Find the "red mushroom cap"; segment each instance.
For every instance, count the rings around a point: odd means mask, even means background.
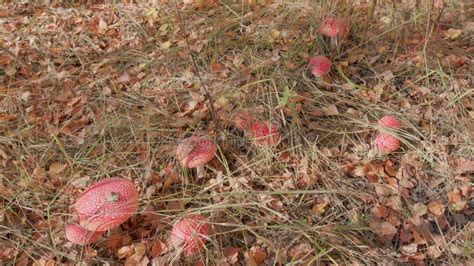
[[[348,31],[348,23],[346,19],[344,18],[339,17],[329,16],[323,22],[319,29],[320,34],[326,35],[332,37],[341,36],[345,35]]]
[[[86,189],[79,198],[75,204],[75,208],[79,216],[81,226],[90,231],[104,231],[118,226],[130,218],[136,212],[138,205],[138,193],[133,182],[129,180],[121,178],[108,178],[95,183]]]
[[[82,227],[77,224],[69,224],[66,226],[65,233],[66,239],[75,244],[81,245],[85,245],[93,243],[97,241],[102,236],[104,232],[99,231],[93,232],[86,229]]]
[[[209,226],[207,222],[206,218],[200,215],[191,215],[181,220],[173,226],[171,234],[171,242],[175,248],[178,248],[182,250],[187,254],[193,254],[197,252],[204,247],[208,239],[209,231]]]
[[[397,150],[400,146],[400,141],[398,138],[388,134],[382,133],[381,133],[376,137],[375,142],[379,150],[383,152],[393,152]]]
[[[250,135],[253,141],[256,145],[263,146],[272,146],[276,144],[279,140],[280,138],[280,134],[277,126],[269,122],[255,122],[252,126],[250,131]]]
[[[250,129],[250,128],[255,121],[255,119],[254,115],[247,111],[240,111],[235,114],[233,121],[235,128],[239,129],[240,130],[246,130]]]
[[[310,59],[310,63],[309,63],[312,68],[312,74],[317,77],[320,77],[328,74],[331,68],[331,62],[327,57],[323,56],[315,56]]]
[[[383,116],[378,122],[380,127],[389,128],[393,128],[397,129],[400,128],[401,124],[399,120],[394,116],[390,115],[385,115],[387,116]]]
[[[178,146],[176,150],[177,158],[185,168],[194,168],[205,164],[213,159],[215,155],[217,148],[215,144],[206,136],[194,136],[183,140]]]

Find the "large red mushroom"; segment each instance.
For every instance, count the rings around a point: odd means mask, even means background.
[[[179,161],[183,167],[190,168],[196,168],[198,177],[202,177],[204,173],[204,165],[213,159],[215,156],[217,148],[215,144],[209,137],[205,136],[194,136],[185,139],[178,144],[176,151],[176,156]]]
[[[323,22],[319,29],[319,32],[324,35],[329,36],[331,39],[331,49],[334,49],[337,45],[337,41],[338,37],[341,37],[348,33],[349,24],[347,20],[345,18],[333,16],[328,16]]]
[[[392,128],[396,129],[400,128],[401,124],[400,122],[395,116],[391,115],[385,115],[380,119],[378,123],[380,127],[385,128]]]
[[[240,111],[235,114],[234,117],[233,121],[235,128],[246,131],[249,130],[252,125],[256,120],[255,116],[248,111],[244,110],[245,111]]]
[[[171,242],[174,247],[184,252],[188,255],[194,254],[203,248],[208,240],[209,232],[209,225],[205,217],[201,215],[191,215],[184,218],[177,222],[173,227],[171,233]]]
[[[319,78],[323,77],[328,74],[331,68],[331,62],[327,57],[323,56],[315,56],[311,58],[309,63],[311,67],[311,72],[314,76]]]
[[[278,127],[274,123],[268,122],[256,121],[252,126],[249,133],[253,143],[258,146],[264,146],[269,147],[277,144],[280,139],[280,133]]]
[[[385,115],[377,122],[382,130],[382,132],[376,137],[375,142],[379,150],[385,153],[392,152],[396,151],[400,146],[400,141],[395,132],[389,133],[383,131],[389,129],[398,129],[402,126],[400,122],[394,115]]]
[[[380,151],[386,153],[393,152],[397,150],[400,146],[400,140],[396,137],[385,133],[381,133],[375,138],[375,143]]]
[[[75,203],[75,208],[79,216],[79,222],[81,226],[90,231],[104,231],[118,226],[126,221],[136,212],[138,205],[138,193],[133,182],[129,180],[121,178],[108,178],[95,183],[86,189]]]

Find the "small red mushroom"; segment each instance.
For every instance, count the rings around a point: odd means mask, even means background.
[[[387,116],[383,116],[378,122],[380,127],[385,128],[392,128],[396,129],[400,128],[401,124],[399,120],[394,116],[390,115],[385,115]]]
[[[94,243],[100,238],[101,238],[104,233],[105,232],[98,231],[94,232],[86,229],[77,224],[69,224],[66,226],[65,233],[66,239],[75,244],[81,245],[85,245]]]
[[[240,130],[245,130],[245,131],[249,129],[255,121],[256,120],[254,116],[254,115],[247,111],[238,111],[234,116],[233,122],[235,127],[236,128]]]
[[[171,242],[175,248],[179,249],[183,251],[189,255],[193,254],[197,252],[203,248],[208,240],[209,232],[209,226],[206,218],[201,215],[191,215],[187,217],[182,219],[173,226],[171,233]]]
[[[118,226],[130,218],[136,212],[138,205],[138,193],[133,182],[129,180],[121,178],[108,178],[93,184],[86,189],[75,203],[75,208],[79,216],[79,222],[81,226],[90,231],[104,231]]]
[[[312,68],[311,72],[314,76],[318,77],[322,77],[328,74],[331,68],[331,62],[327,57],[323,56],[315,56],[311,58],[309,63]]]
[[[337,38],[340,37],[344,36],[348,31],[348,22],[345,18],[332,16],[328,16],[323,22],[319,29],[319,32],[324,35],[331,37],[331,49],[334,49],[337,45]]]
[[[270,122],[266,122],[256,121],[252,126],[250,130],[250,136],[252,139],[253,143],[259,146],[272,146],[276,144],[277,144],[280,139],[280,134],[278,128],[275,124],[273,124]]]
[[[198,177],[203,177],[204,173],[204,165],[213,159],[215,156],[217,148],[213,141],[209,137],[205,136],[194,136],[183,140],[177,147],[176,151],[176,155],[182,166],[188,168],[196,168]]]
[[[375,138],[375,143],[380,151],[385,152],[393,152],[397,150],[400,146],[400,140],[396,137],[385,133],[381,133]]]

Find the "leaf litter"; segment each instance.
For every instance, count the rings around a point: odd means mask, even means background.
[[[247,1],[243,4],[223,4],[216,1],[184,1],[177,5],[185,21],[185,32],[180,26],[173,1],[162,0],[144,3],[88,4],[61,3],[37,4],[5,0],[0,10],[0,18],[5,36],[1,41],[0,60],[0,115],[2,140],[0,144],[0,193],[4,199],[0,214],[2,230],[2,261],[43,265],[103,262],[136,265],[190,264],[263,265],[294,262],[309,263],[424,263],[469,264],[470,238],[472,231],[472,175],[473,171],[472,120],[473,107],[470,71],[472,22],[464,8],[452,9],[438,1],[431,8],[421,3],[419,15],[434,28],[423,28],[414,13],[391,12],[389,7],[376,5],[372,19],[366,16],[370,4],[347,5],[295,3]],[[68,214],[74,200],[89,183],[110,175],[130,178],[137,184],[141,195],[139,212],[129,221],[92,246],[80,247],[67,244],[61,229],[74,218]],[[211,218],[213,230],[210,243],[198,258],[179,257],[168,243],[170,227],[181,214],[200,212]],[[211,160],[204,179],[197,179],[192,171],[182,170],[172,154],[176,143],[195,132],[206,132],[220,141],[219,159]],[[274,121],[281,125],[283,139],[277,148],[263,149],[252,146],[245,133],[232,128],[232,118],[239,110],[251,110],[261,119]],[[389,155],[379,154],[372,144],[377,119],[389,113],[404,118],[404,127],[396,132],[402,140],[402,149]],[[338,51],[327,50],[328,40],[317,37],[317,28],[330,9],[350,18],[352,31],[340,42]],[[316,53],[327,53],[336,64],[324,84],[312,79],[306,65],[309,58]],[[200,79],[208,87],[226,135],[223,139],[215,124]],[[192,67],[190,52],[196,57],[198,69]]]

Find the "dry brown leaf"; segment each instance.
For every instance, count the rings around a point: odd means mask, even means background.
[[[323,107],[322,110],[323,111],[325,115],[331,116],[334,115],[338,115],[339,113],[336,105],[333,104],[326,107]]]
[[[457,212],[464,210],[467,206],[468,204],[467,200],[463,200],[462,193],[461,195],[461,190],[457,189],[456,189],[449,193],[448,194],[448,201],[450,204],[451,209]]]
[[[255,261],[259,264],[260,264],[264,263],[266,258],[267,258],[268,254],[259,248],[254,246],[254,247],[251,248],[251,253]]]
[[[305,258],[306,258],[312,254],[314,250],[310,244],[304,243],[300,243],[290,249],[288,253],[290,253],[288,255],[294,260],[302,260]]]
[[[379,204],[372,209],[372,213],[377,217],[383,219],[381,218],[386,218],[389,214],[389,209],[385,206],[383,204]]]
[[[467,62],[470,60],[465,56],[461,56],[453,54],[451,54],[441,59],[443,60],[441,60],[443,66],[453,68],[458,68],[462,66]]]
[[[452,40],[456,39],[461,35],[462,31],[461,29],[457,29],[451,28],[443,32],[443,34],[444,38]]]
[[[390,238],[394,236],[397,232],[397,230],[395,226],[388,222],[383,222],[381,225],[381,232],[383,236],[386,236]]]
[[[238,262],[238,257],[239,253],[242,249],[243,248],[235,247],[227,247],[229,248],[225,248],[224,253],[225,256],[227,261],[232,264],[234,264]]]
[[[450,160],[451,167],[453,168],[454,172],[454,174],[459,175],[467,173],[471,173],[474,172],[474,160],[470,160],[466,158],[461,157],[457,157]]]
[[[127,246],[121,247],[121,248],[117,250],[117,257],[120,259],[127,258],[133,254],[134,254],[134,252],[133,245],[129,245],[131,246]]]
[[[8,54],[4,53],[0,53],[0,65],[1,65],[5,66],[10,64],[10,62],[14,59]]]
[[[326,207],[328,206],[329,202],[328,200],[327,202],[317,203],[319,204],[314,204],[311,210],[311,213],[315,215],[321,215],[325,213],[326,211]]]
[[[65,164],[58,162],[54,162],[50,164],[48,172],[51,175],[56,175],[62,173],[66,167],[66,164]]]
[[[144,243],[137,243],[139,244],[134,244],[133,251],[134,253],[126,259],[124,265],[129,266],[141,265],[140,264],[140,263],[145,254],[146,250],[146,245],[145,247]]]
[[[426,255],[427,254],[430,258],[435,259],[439,258],[442,254],[443,253],[441,249],[436,245],[435,245],[428,247]]]
[[[270,32],[272,40],[273,39],[275,39],[279,38],[281,34],[280,31],[279,31],[275,29],[271,29]]]
[[[426,214],[428,209],[429,208],[425,205],[420,203],[417,203],[413,205],[413,214],[418,216],[422,216]]]
[[[403,254],[410,257],[414,255],[418,250],[417,244],[415,243],[413,243],[409,245],[405,245],[401,247],[401,251],[402,253]]]
[[[433,214],[437,216],[439,216],[443,215],[445,210],[445,206],[439,201],[433,201],[428,204],[428,210]]]

